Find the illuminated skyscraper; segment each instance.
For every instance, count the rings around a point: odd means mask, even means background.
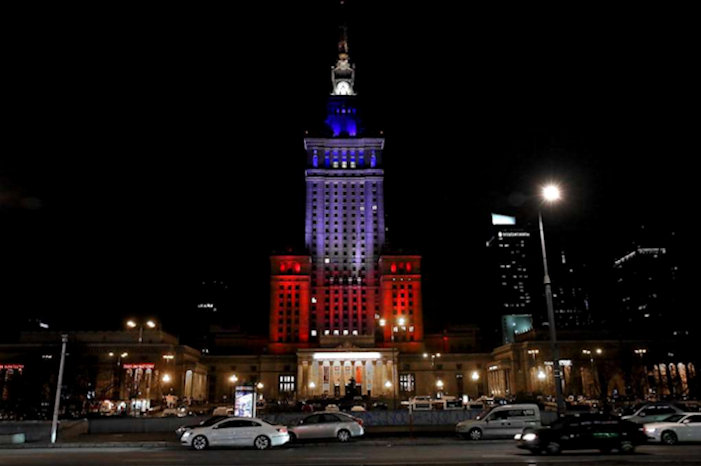
[[[362,125],[355,92],[355,68],[350,62],[346,31],[343,27],[338,47],[338,59],[331,71],[332,91],[327,104],[326,135],[305,138],[304,143],[307,156],[306,187],[305,244],[310,256],[274,256],[271,283],[271,343],[304,343],[328,337],[379,337],[383,341],[418,341],[422,339],[420,256],[388,256],[381,258],[385,245],[384,176],[382,160],[385,138],[366,135]]]

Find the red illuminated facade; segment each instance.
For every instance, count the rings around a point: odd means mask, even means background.
[[[381,279],[381,320],[382,336],[384,341],[405,342],[418,342],[423,340],[423,323],[421,281],[421,257],[414,255],[383,255],[379,260]]]
[[[310,278],[311,266],[309,256],[297,255],[280,255],[271,257],[270,306],[270,344],[283,347],[287,344],[305,343],[309,341],[310,291]]]

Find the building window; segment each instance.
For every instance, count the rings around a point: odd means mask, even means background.
[[[295,392],[295,375],[279,375],[279,393],[291,393]]]
[[[412,373],[399,373],[399,388],[400,392],[414,393],[415,389],[415,375]]]

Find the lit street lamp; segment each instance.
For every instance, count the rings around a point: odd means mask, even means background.
[[[235,385],[238,380],[238,377],[234,374],[232,374],[228,379],[231,385],[231,395],[232,405],[234,402],[234,395]]]
[[[137,327],[139,328],[139,333],[138,342],[141,343],[143,342],[143,330],[145,325],[149,329],[155,329],[157,325],[155,321],[150,319],[145,322],[138,322],[132,319],[128,319],[125,326],[129,329],[133,329]]]
[[[582,354],[589,357],[590,363],[590,369],[594,386],[599,395],[605,399],[605,394],[601,392],[601,388],[598,373],[598,368],[595,363],[594,354],[599,355],[603,355],[603,351],[601,348],[597,348],[593,351],[588,349],[582,349]]]
[[[542,208],[538,212],[539,226],[544,272],[544,282],[546,302],[553,366],[553,372],[555,385],[557,408],[558,416],[564,415],[565,407],[562,391],[561,378],[561,370],[559,362],[559,352],[557,343],[552,294],[550,277],[549,277],[542,216]],[[545,202],[552,203],[559,200],[561,196],[559,188],[555,185],[548,185],[543,188],[542,192],[542,196]]]
[[[644,357],[648,350],[644,348],[638,348],[634,349],[634,353],[640,357],[640,371],[639,369],[640,379],[638,385],[635,389],[639,389],[641,397],[645,398],[648,390],[647,371],[644,361]]]

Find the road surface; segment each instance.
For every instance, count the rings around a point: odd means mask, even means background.
[[[535,456],[516,448],[513,441],[489,441],[475,442],[455,440],[445,440],[441,441],[417,439],[413,443],[405,440],[400,442],[367,441],[360,439],[349,444],[329,443],[299,444],[262,451],[250,449],[217,449],[200,452],[178,447],[142,448],[55,448],[0,450],[0,465],[46,465],[65,466],[96,465],[102,466],[115,465],[213,465],[274,465],[297,466],[334,465],[440,465],[468,464],[513,465],[518,464],[531,466],[555,464],[637,465],[672,464],[679,466],[701,465],[701,444],[673,446],[647,445],[639,447],[634,455],[611,454],[606,455],[593,451],[566,452],[556,456]]]

